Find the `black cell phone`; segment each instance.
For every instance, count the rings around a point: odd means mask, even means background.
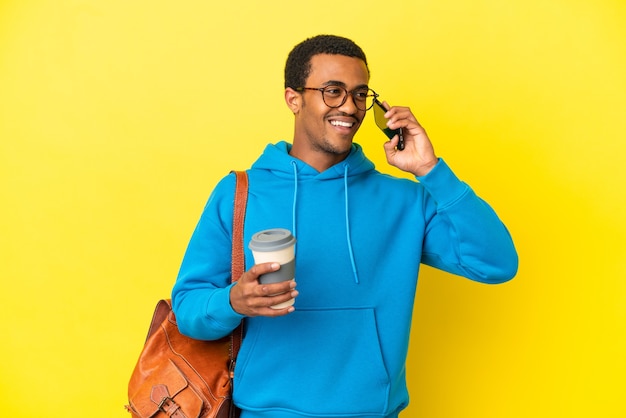
[[[383,116],[387,111],[383,105],[378,99],[374,99],[374,104],[373,108],[375,121],[377,126],[382,130],[389,139],[391,139],[396,135],[400,136],[399,137],[398,143],[396,148],[400,151],[405,148],[405,144],[403,136],[402,129],[391,129],[386,125],[387,119]]]

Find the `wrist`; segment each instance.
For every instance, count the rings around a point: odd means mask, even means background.
[[[422,177],[427,175],[436,166],[440,159],[436,158],[434,160],[419,166],[412,173],[417,177]]]

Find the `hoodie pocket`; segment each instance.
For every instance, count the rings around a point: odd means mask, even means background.
[[[357,309],[311,310],[300,309],[289,315],[277,318],[250,318],[248,331],[241,349],[235,374],[235,399],[242,407],[254,410],[284,410],[316,415],[377,415],[386,412],[390,382],[384,363],[373,308]]]

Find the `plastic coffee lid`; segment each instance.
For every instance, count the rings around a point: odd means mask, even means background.
[[[296,240],[289,230],[278,228],[273,229],[269,229],[258,232],[253,235],[248,247],[253,251],[274,251],[283,249],[295,244]]]

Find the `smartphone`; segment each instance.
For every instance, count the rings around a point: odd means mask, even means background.
[[[402,129],[390,129],[387,125],[387,119],[383,116],[387,111],[383,105],[378,99],[374,99],[374,104],[373,108],[375,121],[376,125],[384,132],[389,139],[392,139],[397,134],[399,138],[398,143],[396,148],[400,151],[405,148],[405,144],[403,136]]]

